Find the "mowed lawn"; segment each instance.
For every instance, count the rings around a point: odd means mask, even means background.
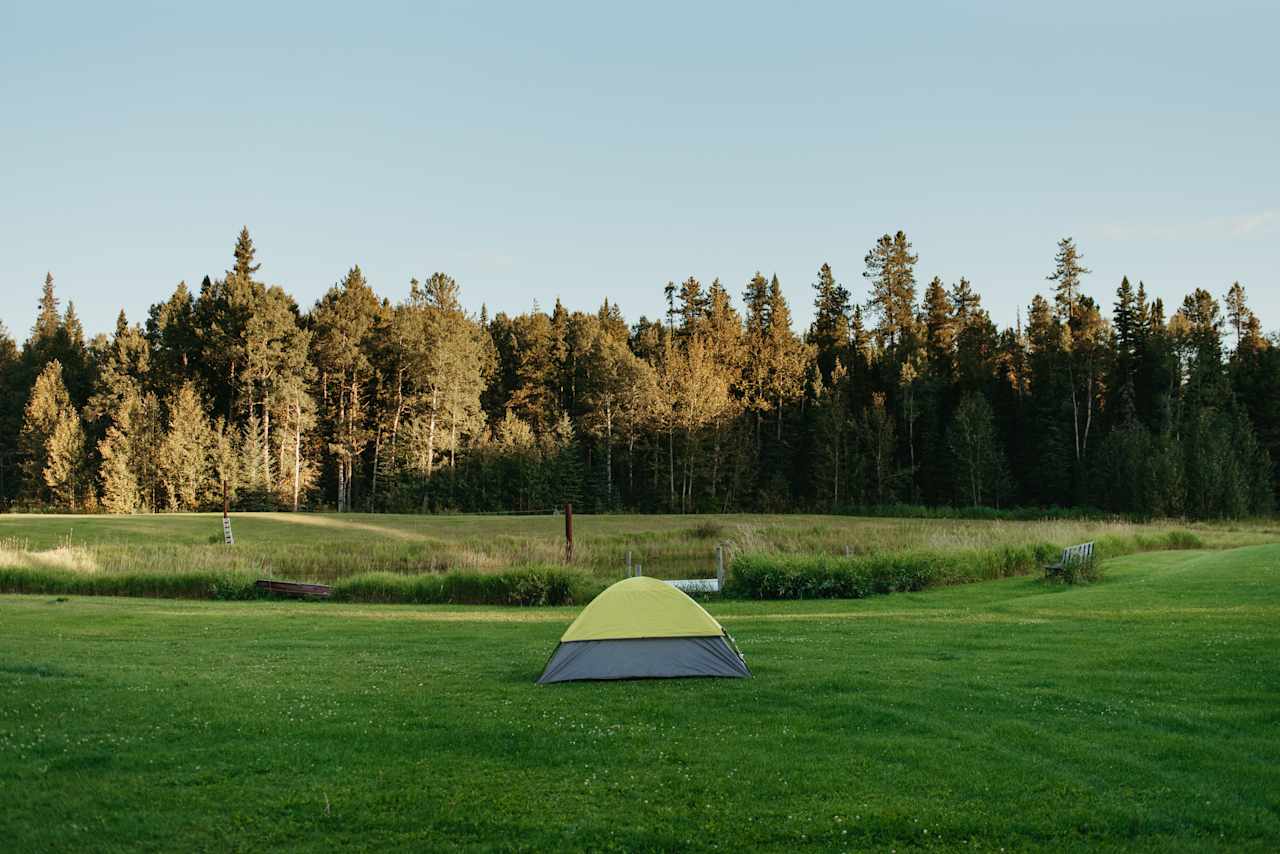
[[[755,679],[581,683],[539,687],[533,682],[575,610],[192,602],[0,596],[0,847],[7,851],[163,849],[324,850],[338,846],[443,850],[1030,850],[1273,851],[1280,847],[1280,545],[1227,551],[1155,553],[1110,561],[1103,584],[1066,590],[1021,578],[855,601],[727,602],[709,605],[745,651]]]

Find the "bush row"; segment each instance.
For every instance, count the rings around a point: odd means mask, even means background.
[[[402,575],[391,573],[367,573],[334,582],[332,596],[334,600],[352,602],[435,604],[483,604],[524,606],[581,604],[591,600],[604,586],[584,572],[556,567],[528,567],[495,574],[462,573]]]
[[[874,594],[917,591],[938,586],[994,579],[1037,572],[1060,556],[1061,547],[1043,542],[1035,545],[1002,547],[988,550],[953,553],[922,551],[891,554],[844,557],[821,555],[748,554],[735,558],[727,591],[728,595],[761,599],[862,598]],[[1095,561],[1141,551],[1202,548],[1202,541],[1191,532],[1177,531],[1166,534],[1107,537],[1095,542]]]
[[[186,572],[176,573],[136,572],[84,573],[55,568],[0,568],[0,593],[125,596],[167,598],[238,600],[257,598],[261,593],[254,587],[254,578],[247,575],[210,572]]]
[[[950,553],[924,551],[845,557],[822,555],[745,554],[734,559],[726,595],[762,599],[854,598],[1033,573],[1059,556],[1059,546],[1044,544]],[[581,570],[552,566],[528,566],[491,574],[454,572],[443,574],[364,573],[335,582],[332,589],[334,601],[421,604],[479,604],[525,606],[586,604],[607,584]],[[78,572],[64,568],[0,568],[0,593],[71,595],[103,595],[228,600],[263,598],[265,594],[254,587],[255,575],[242,572]],[[1191,532],[1176,531],[1163,534],[1106,537],[1095,542],[1095,558],[1100,560],[1140,551],[1203,548],[1202,540]]]
[[[583,572],[556,567],[527,567],[496,574],[460,573],[403,575],[392,573],[365,573],[334,583],[331,596],[336,601],[395,603],[440,603],[510,605],[565,605],[589,601],[604,586]],[[57,568],[0,568],[0,593],[71,595],[96,595],[223,600],[264,599],[267,595],[255,587],[256,576],[238,573],[188,572],[175,573],[147,572],[83,573]]]

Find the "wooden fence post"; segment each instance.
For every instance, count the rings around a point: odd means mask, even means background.
[[[631,550],[627,550],[626,555],[626,577],[633,577],[632,551]]]
[[[572,504],[567,502],[564,507],[565,513],[565,563],[571,563],[573,559],[574,546],[573,531],[573,517]]]
[[[721,593],[724,590],[725,578],[724,553],[724,547],[722,543],[716,546],[716,575],[718,583],[718,588]]]

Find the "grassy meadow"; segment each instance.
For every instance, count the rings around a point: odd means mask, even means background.
[[[223,546],[218,513],[126,516],[0,515],[0,591],[87,592],[88,581],[108,592],[182,595],[212,587],[235,592],[251,588],[252,580],[264,577],[331,584],[359,578],[352,595],[374,587],[385,598],[395,599],[406,577],[497,574],[521,567],[558,567],[564,563],[563,516],[509,516],[246,513],[233,515],[234,547]],[[653,516],[643,515],[579,515],[575,519],[574,583],[583,589],[576,602],[604,583],[622,577],[628,552],[646,574],[664,578],[713,576],[715,545],[725,543],[729,562],[744,555],[768,560],[826,556],[919,555],[935,561],[963,562],[1002,550],[1023,549],[1016,572],[1036,565],[1035,552],[1095,539],[1112,555],[1170,546],[1172,536],[1191,534],[1173,543],[1217,548],[1280,541],[1280,521],[1216,525],[1073,520],[1017,521],[879,518],[802,515]],[[975,578],[1007,575],[1008,557],[980,563]],[[57,585],[34,584],[45,577],[59,581]]]
[[[536,686],[533,682],[576,609],[374,606],[330,603],[173,601],[95,597],[0,596],[0,836],[7,850],[330,850],[336,847],[465,850],[1275,851],[1280,840],[1280,545],[1233,550],[1150,553],[1109,560],[1103,583],[1065,589],[1024,577],[862,600],[783,602],[715,601],[708,606],[735,636],[756,676],[750,680],[676,680]]]

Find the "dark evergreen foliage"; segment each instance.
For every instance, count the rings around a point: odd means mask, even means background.
[[[1241,517],[1273,511],[1280,477],[1280,341],[1267,338],[1239,282],[1216,296],[1198,288],[1172,313],[1125,277],[1105,302],[1090,295],[1082,253],[1071,239],[1060,241],[1053,262],[1053,294],[1035,295],[1013,328],[997,328],[972,283],[933,278],[917,296],[915,252],[905,233],[885,234],[866,253],[865,291],[853,295],[823,263],[813,284],[814,322],[799,336],[778,278],[758,273],[745,284],[739,309],[718,278],[706,287],[695,277],[667,284],[665,316],[628,325],[617,303],[607,299],[593,312],[571,311],[556,300],[550,312],[467,314],[457,282],[440,271],[412,282],[401,300],[381,299],[356,265],[309,310],[267,281],[248,229],[243,229],[224,276],[204,279],[196,295],[183,282],[137,326],[121,314],[113,334],[87,341],[72,305],[60,306],[51,274],[45,279],[31,333],[21,348],[0,331],[0,498],[33,507],[138,512],[219,507],[225,494],[234,507],[400,511],[533,511],[572,502],[585,511],[698,512],[748,510],[848,510],[905,503],[944,508],[1092,508],[1141,516]]]

